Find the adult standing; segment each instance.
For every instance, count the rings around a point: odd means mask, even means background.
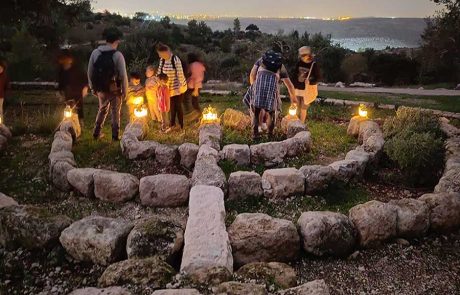
[[[67,105],[68,105],[75,109],[79,117],[80,125],[83,125],[84,112],[83,109],[83,100],[88,92],[88,80],[84,71],[76,65],[74,57],[67,51],[62,53],[59,59],[59,63],[60,67],[58,77],[58,92],[61,98],[63,98]]]
[[[311,48],[307,46],[304,46],[298,49],[299,55],[299,60],[293,70],[291,77],[294,85],[300,111],[300,118],[302,122],[306,122],[308,107],[314,102],[318,95],[318,89],[317,84],[322,78],[320,67],[314,58]]]
[[[122,32],[116,28],[109,28],[104,30],[103,35],[106,41],[106,45],[102,45],[93,51],[90,58],[88,66],[88,72],[89,86],[97,95],[99,102],[99,108],[93,133],[94,139],[99,139],[104,136],[101,133],[101,129],[105,121],[109,108],[111,109],[112,132],[112,140],[119,141],[120,119],[122,101],[126,96],[128,88],[128,78],[125,60],[122,53],[117,50],[122,36]]]
[[[201,109],[199,105],[199,100],[200,92],[203,86],[204,76],[205,76],[206,68],[204,64],[198,55],[194,53],[188,53],[188,68],[189,76],[187,80],[188,88],[187,93],[187,97],[190,97],[193,109],[201,114]]]
[[[6,72],[6,64],[4,61],[0,61],[0,116],[3,117],[3,105],[6,94],[6,92],[9,87],[9,79]]]
[[[160,58],[158,74],[165,73],[168,77],[168,86],[170,94],[170,127],[166,131],[168,132],[176,128],[176,116],[181,129],[184,129],[184,123],[183,104],[185,93],[187,90],[187,84],[182,65],[182,63],[179,57],[173,54],[169,46],[159,43],[156,47],[156,51]]]

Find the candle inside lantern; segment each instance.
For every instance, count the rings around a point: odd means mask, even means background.
[[[72,116],[72,109],[71,107],[67,105],[65,109],[64,110],[64,118],[67,119],[71,118]]]
[[[368,116],[368,112],[366,106],[364,104],[360,104],[359,107],[359,111],[358,109],[359,116],[363,118],[367,118]]]
[[[297,114],[297,107],[295,105],[291,105],[289,109],[289,115],[294,116],[298,115]]]
[[[134,109],[134,114],[136,118],[143,118],[147,116],[148,115],[148,111],[145,105],[142,105]]]
[[[202,122],[205,123],[210,123],[217,122],[218,120],[218,116],[216,110],[210,106],[208,106],[208,107],[204,109],[203,114]]]
[[[135,97],[133,100],[133,104],[137,106],[142,105],[144,102],[144,98],[142,97]]]

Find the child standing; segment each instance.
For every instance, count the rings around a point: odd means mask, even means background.
[[[141,83],[140,74],[136,73],[130,73],[130,80],[128,88],[127,99],[126,103],[128,107],[130,121],[134,121],[132,120],[135,119],[134,115],[134,111],[137,106],[144,104],[145,97],[145,90]]]
[[[168,86],[168,81],[169,79],[167,74],[161,73],[158,77],[159,81],[159,85],[156,94],[158,102],[158,108],[161,114],[161,130],[167,133],[171,131],[171,127],[166,129],[166,123],[169,111],[170,111],[170,94]]]
[[[268,133],[269,137],[273,136],[273,133],[275,125],[275,112],[280,108],[279,95],[279,90],[280,70],[282,66],[282,54],[270,50],[265,53],[262,59],[262,65],[258,70],[256,78],[253,85],[252,105],[254,110],[253,123],[253,140],[260,140],[259,129],[259,117],[262,110],[269,114],[269,122]]]
[[[159,84],[159,80],[156,75],[157,70],[152,66],[148,66],[145,73],[146,77],[145,86],[147,101],[150,114],[153,121],[162,122],[162,119],[160,111],[158,107],[158,101],[157,92]]]

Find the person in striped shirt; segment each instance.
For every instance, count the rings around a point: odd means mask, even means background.
[[[159,43],[156,48],[156,50],[160,58],[158,70],[158,75],[162,73],[166,74],[168,77],[168,86],[170,94],[170,127],[168,131],[172,129],[176,129],[176,115],[181,129],[184,129],[183,109],[182,105],[184,100],[184,96],[187,89],[187,84],[180,58],[172,53],[171,49],[166,44]]]

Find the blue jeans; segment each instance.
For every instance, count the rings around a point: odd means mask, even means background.
[[[121,96],[113,93],[98,92],[97,95],[99,102],[99,106],[98,113],[96,119],[95,126],[93,134],[94,137],[98,137],[100,135],[102,127],[103,126],[108,113],[110,107],[111,112],[112,132],[112,138],[118,138],[119,134],[121,117],[120,119],[121,111]]]

